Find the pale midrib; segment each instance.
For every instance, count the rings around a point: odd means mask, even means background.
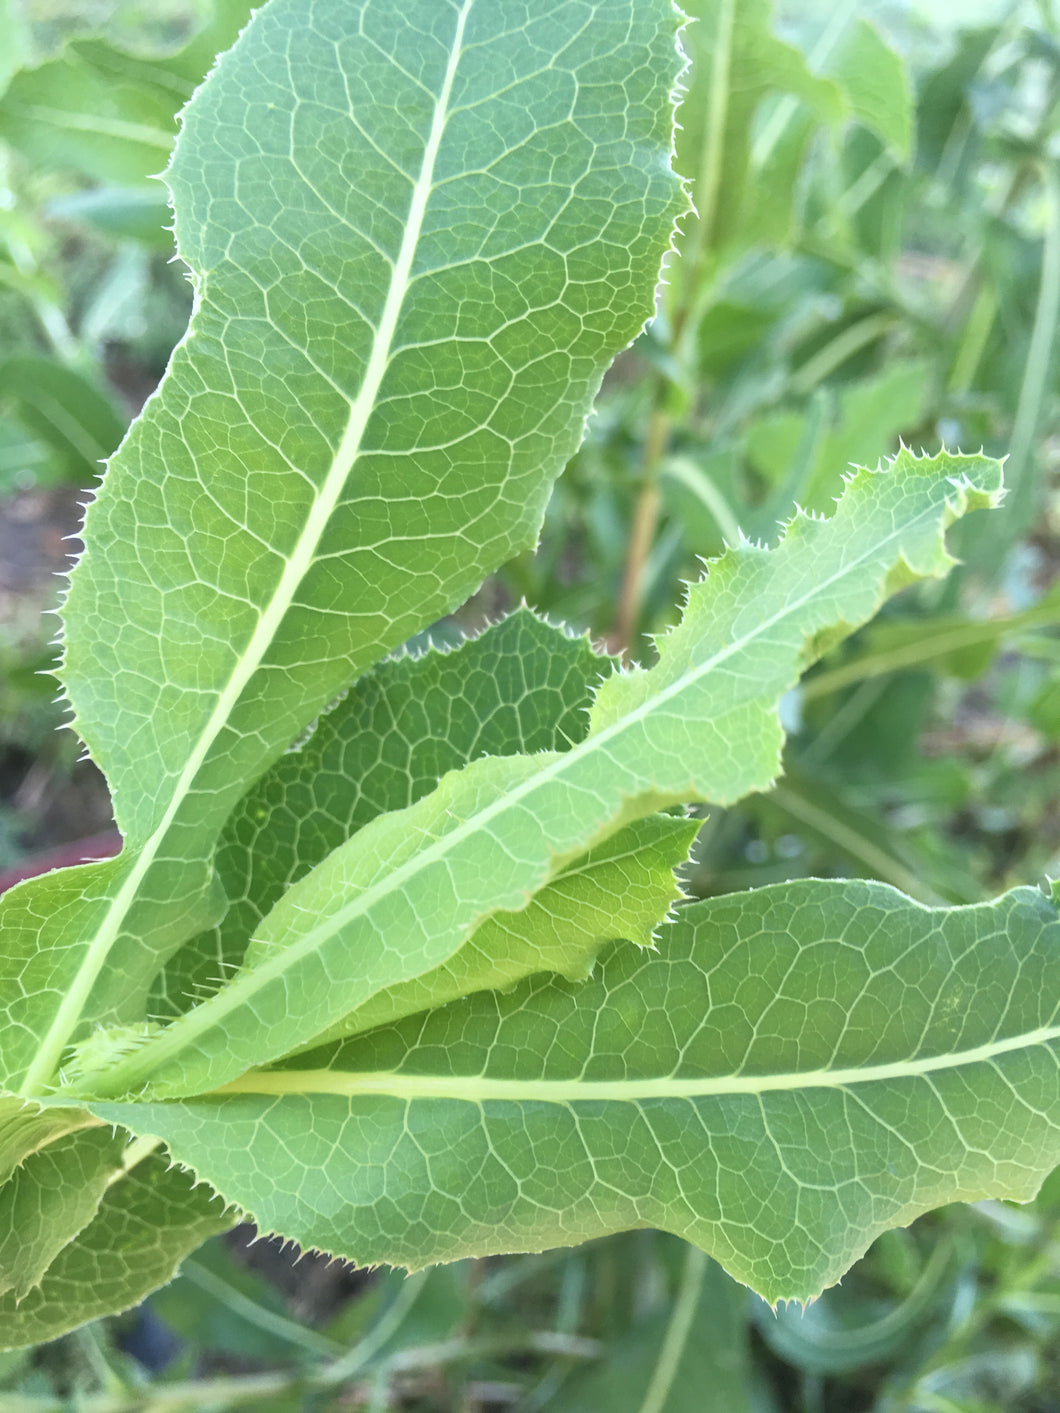
[[[25,1077],[21,1092],[29,1096],[49,1083],[91,991],[118,936],[125,917],[201,767],[229,719],[248,682],[258,670],[304,578],[313,563],[318,546],[346,484],[389,363],[392,343],[405,297],[434,179],[434,171],[445,127],[468,16],[475,0],[463,0],[457,20],[449,61],[436,105],[419,175],[415,183],[401,244],[359,392],[353,403],[341,443],[275,591],[176,784],[172,798],[162,820],[139,854],[110,908]]]
[[[635,1102],[655,1100],[681,1100],[819,1089],[844,1089],[857,1085],[931,1076],[936,1073],[991,1061],[1007,1054],[1060,1041],[1060,1026],[1051,1026],[958,1052],[884,1064],[761,1075],[726,1075],[696,1079],[669,1077],[612,1081],[493,1079],[481,1076],[426,1076],[387,1072],[353,1073],[329,1070],[251,1072],[219,1088],[211,1098],[245,1094],[277,1096],[332,1095],[353,1098],[368,1095],[382,1095],[402,1099],[455,1099],[475,1103],[495,1101],[540,1101],[559,1104],[600,1101]]]
[[[114,1092],[141,1082],[262,989],[327,942],[329,938],[382,899],[400,889],[422,869],[446,855],[463,840],[487,827],[494,818],[521,804],[532,793],[579,766],[580,762],[733,656],[743,651],[748,644],[872,559],[878,558],[887,544],[900,541],[912,531],[915,520],[894,531],[827,579],[814,581],[813,589],[699,665],[686,672],[634,709],[510,789],[404,863],[389,870],[383,879],[360,892],[345,909],[338,910],[295,942],[280,948],[235,978],[220,991],[173,1022],[164,1032],[106,1072],[106,1090]],[[917,519],[936,517],[942,507],[933,506]],[[359,997],[358,1006],[372,996]],[[95,1094],[107,1091],[94,1087]]]

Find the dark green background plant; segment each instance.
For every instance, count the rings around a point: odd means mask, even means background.
[[[1052,356],[1060,304],[1060,193],[1056,163],[1060,28],[1050,6],[1011,6],[974,29],[930,26],[898,6],[886,13],[888,42],[864,22],[867,6],[774,16],[764,3],[701,2],[679,165],[696,185],[698,219],[684,225],[684,261],[656,322],[611,374],[587,440],[555,492],[541,549],[509,566],[435,633],[455,639],[523,598],[643,661],[674,603],[676,583],[738,531],[769,541],[794,504],[829,509],[845,468],[898,442],[1009,451],[1006,512],[963,526],[964,568],[943,585],[915,589],[820,666],[791,700],[786,778],[775,792],[711,817],[700,838],[690,889],[705,895],[801,876],[879,877],[926,901],[971,902],[1049,871],[1060,851],[1060,679],[1057,675],[1056,381]],[[661,1234],[631,1232],[571,1252],[453,1265],[413,1278],[309,1279],[285,1297],[278,1271],[254,1272],[239,1247],[218,1237],[139,1316],[101,1322],[34,1353],[3,1356],[5,1408],[58,1408],[76,1392],[86,1408],[309,1407],[702,1409],[707,1388],[730,1409],[1047,1410],[1060,1402],[1054,1347],[1060,1323],[1059,1193],[1051,1182],[1032,1206],[949,1209],[882,1238],[848,1278],[808,1311],[768,1312],[695,1250]],[[175,114],[248,11],[233,0],[210,7],[124,8],[0,7],[11,57],[0,121],[7,199],[0,213],[0,485],[10,495],[87,484],[160,372],[186,317],[186,287],[170,264],[163,189],[147,179],[163,165]],[[73,766],[49,741],[50,715],[31,674],[49,652],[13,612],[0,624],[7,749],[43,753],[57,781]],[[45,842],[29,818],[0,813],[0,850]]]

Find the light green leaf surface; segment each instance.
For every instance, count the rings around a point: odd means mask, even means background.
[[[110,1180],[122,1172],[121,1156],[128,1137],[116,1135],[112,1128],[96,1128],[67,1135],[31,1154],[0,1190],[0,1297],[9,1291],[20,1301],[41,1279],[55,1257],[93,1218]]]
[[[95,1120],[85,1112],[70,1108],[58,1109],[47,1109],[13,1096],[0,1094],[0,1185],[4,1184],[28,1156],[68,1134],[87,1127],[95,1127]]]
[[[576,980],[588,974],[600,945],[618,937],[651,947],[659,924],[682,894],[674,880],[673,869],[686,860],[702,822],[665,815],[653,815],[633,821],[561,872],[521,910],[495,913],[475,929],[465,944],[446,963],[417,977],[374,994],[323,1033],[304,1043],[316,1044],[350,1035],[485,989],[506,989],[529,975],[547,970]]]
[[[152,975],[181,942],[216,921],[224,906],[208,864],[219,829],[246,788],[350,679],[471,592],[489,570],[535,539],[551,483],[576,445],[604,367],[651,315],[658,269],[683,199],[669,167],[677,20],[668,0],[566,0],[541,9],[494,0],[323,3],[271,0],[217,66],[187,111],[170,172],[179,248],[198,286],[197,311],[161,387],[124,443],[86,520],[87,544],[66,604],[63,680],[89,751],[107,775],[126,846],[118,860],[53,875],[13,890],[4,900],[5,1075],[8,1087],[32,1094],[54,1076],[66,1045],[100,1021],[139,1021]]]
[[[534,977],[506,996],[490,992],[239,1080],[222,1095],[179,1102],[93,1105],[100,1117],[162,1136],[173,1154],[250,1212],[261,1226],[365,1264],[383,1261],[416,1267],[439,1260],[572,1243],[623,1228],[654,1225],[691,1239],[770,1301],[814,1296],[837,1279],[879,1233],[946,1202],[994,1197],[1028,1199],[1060,1157],[1058,1109],[1060,1030],[1060,925],[1054,905],[1035,889],[1018,889],[989,904],[930,911],[881,884],[807,880],[691,905],[664,931],[657,956],[616,945],[589,982]]]
[[[106,1189],[93,1221],[55,1257],[39,1284],[18,1301],[12,1291],[0,1297],[0,1348],[17,1348],[53,1339],[97,1316],[127,1309],[173,1276],[182,1258],[209,1237],[234,1225],[235,1215],[204,1185],[196,1186],[190,1176],[171,1166],[163,1155],[150,1154]]]
[[[229,905],[219,925],[183,946],[159,978],[151,1007],[152,1015],[184,1011],[191,1000],[209,993],[240,962],[252,932],[289,887],[377,815],[407,807],[430,792],[445,773],[479,757],[564,749],[585,736],[595,686],[614,669],[614,661],[594,653],[587,639],[572,637],[522,609],[450,652],[436,650],[383,663],[352,686],[318,721],[300,749],[284,754],[240,802],[222,833],[214,868]]]
[[[593,652],[585,638],[572,638],[522,609],[458,649],[384,663],[355,685],[318,723],[300,750],[283,755],[241,803],[224,829],[215,868],[230,905],[219,927],[183,946],[160,979],[151,1015],[179,1013],[212,992],[241,961],[253,931],[292,884],[375,817],[408,806],[429,793],[443,774],[475,758],[566,748],[585,737],[594,690],[615,664]],[[486,987],[507,986],[538,970],[583,976],[601,942],[622,936],[645,944],[679,893],[672,870],[686,860],[698,823],[660,815],[631,825],[571,866],[523,910],[490,918],[446,965],[375,997],[329,1030],[344,1035]]]
[[[610,677],[595,697],[587,739],[566,753],[484,759],[448,776],[418,804],[374,820],[286,893],[256,931],[242,968],[226,986],[107,1070],[83,1079],[77,1092],[114,1096],[150,1085],[153,1095],[201,1093],[304,1043],[382,990],[413,979],[447,962],[474,927],[496,912],[518,910],[565,865],[636,817],[692,799],[725,804],[770,784],[779,772],[782,736],[777,703],[805,666],[873,612],[888,592],[949,567],[941,531],[957,512],[993,502],[1000,489],[1000,463],[981,457],[917,458],[903,451],[886,472],[860,472],[851,480],[832,520],[796,516],[775,551],[744,544],[713,564],[707,578],[691,588],[683,621],[661,644],[658,665]]]

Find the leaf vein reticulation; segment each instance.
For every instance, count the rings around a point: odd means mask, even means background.
[[[244,653],[240,656],[176,784],[167,811],[137,857],[102,922],[78,972],[57,1011],[24,1080],[21,1093],[32,1094],[49,1081],[107,959],[138,891],[212,746],[225,727],[240,696],[263,661],[283,618],[296,600],[297,591],[312,564],[355,461],[389,363],[402,306],[411,282],[412,267],[434,183],[435,166],[449,114],[450,98],[463,50],[463,36],[474,0],[463,0],[457,16],[445,75],[437,97],[418,177],[414,184],[401,244],[359,391],[354,399],[342,439],[273,595],[261,615]]]
[[[587,757],[608,757],[610,745],[643,720],[660,713],[691,686],[724,663],[738,659],[745,649],[784,621],[798,615],[815,600],[871,562],[881,563],[891,545],[899,544],[921,524],[934,522],[940,507],[933,506],[875,539],[867,549],[843,558],[840,567],[789,598],[770,615],[756,619],[724,645],[700,661],[691,663],[671,681],[590,734],[581,744],[531,770],[443,834],[354,895],[344,907],[338,907],[290,942],[255,961],[219,992],[182,1016],[145,1046],[129,1064],[118,1066],[109,1078],[115,1082],[128,1080],[133,1067],[139,1077],[144,1065],[156,1069],[241,1005],[246,1005],[273,981],[326,944],[328,940],[387,896],[404,887],[429,864],[442,861],[465,840],[488,829],[495,819],[516,809],[554,782],[566,779],[571,787],[580,788],[578,773]],[[620,822],[618,804],[623,797],[622,784],[615,784],[616,797],[609,808],[599,811],[598,829]],[[680,791],[666,791],[667,797],[689,800],[704,797],[691,776]],[[787,537],[775,550],[763,553],[783,555]],[[620,782],[623,772],[616,761],[615,779]],[[960,481],[950,478],[956,492],[960,493]],[[621,677],[609,679],[613,685],[621,683]]]
[[[786,603],[783,609],[761,622],[697,665],[686,670],[671,683],[609,725],[591,734],[584,742],[509,789],[440,839],[394,870],[385,880],[357,896],[347,908],[336,911],[295,945],[278,953],[272,967],[277,971],[284,970],[292,957],[314,950],[327,936],[339,930],[380,896],[402,885],[428,862],[444,857],[454,844],[488,826],[496,816],[508,810],[553,778],[575,769],[587,753],[606,752],[607,743],[645,717],[656,713],[665,703],[729,659],[738,656],[752,641],[800,610],[820,594],[822,585],[831,586],[879,555],[881,545],[903,538],[898,528],[891,535],[823,581],[815,581],[806,593]],[[272,974],[266,961],[235,984],[244,987],[253,975],[262,983]],[[928,521],[937,513],[933,510],[922,517]]]
[[[628,1080],[512,1080],[477,1076],[436,1076],[383,1072],[350,1073],[339,1070],[269,1071],[251,1072],[215,1091],[218,1098],[240,1094],[287,1096],[322,1094],[356,1097],[378,1095],[404,1099],[455,1099],[475,1103],[506,1101],[546,1102],[564,1105],[601,1101],[628,1102],[695,1099],[824,1088],[846,1090],[860,1085],[906,1079],[929,1078],[938,1072],[994,1061],[1004,1055],[1060,1042],[1060,1026],[1050,1026],[962,1051],[881,1064],[758,1075],[733,1074],[698,1078],[670,1076]]]

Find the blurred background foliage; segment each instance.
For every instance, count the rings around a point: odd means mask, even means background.
[[[524,599],[642,661],[676,612],[682,580],[739,535],[771,543],[796,503],[827,514],[849,462],[874,464],[900,443],[1007,453],[1008,502],[1000,515],[972,517],[954,544],[963,564],[946,583],[910,591],[822,663],[784,704],[790,736],[783,782],[771,793],[706,818],[686,884],[700,895],[805,875],[881,877],[927,903],[972,901],[1060,870],[1060,416],[1055,349],[1060,307],[1060,18],[1052,0],[685,0],[693,62],[676,155],[697,199],[653,325],[609,374],[585,444],[556,490],[538,552],[518,559],[437,632],[456,636]],[[881,1238],[848,1278],[809,1309],[768,1310],[700,1253],[663,1234],[636,1231],[575,1250],[442,1267],[420,1275],[354,1272],[240,1231],[202,1247],[174,1283],[133,1312],[0,1362],[0,1408],[11,1410],[339,1409],[789,1413],[1038,1413],[1060,1409],[1060,1180],[1026,1208],[989,1203],[946,1210]],[[0,885],[43,850],[54,861],[109,847],[107,791],[52,705],[50,628],[40,629],[99,466],[159,379],[190,312],[190,288],[173,255],[162,169],[183,103],[249,15],[249,0],[0,0]]]

